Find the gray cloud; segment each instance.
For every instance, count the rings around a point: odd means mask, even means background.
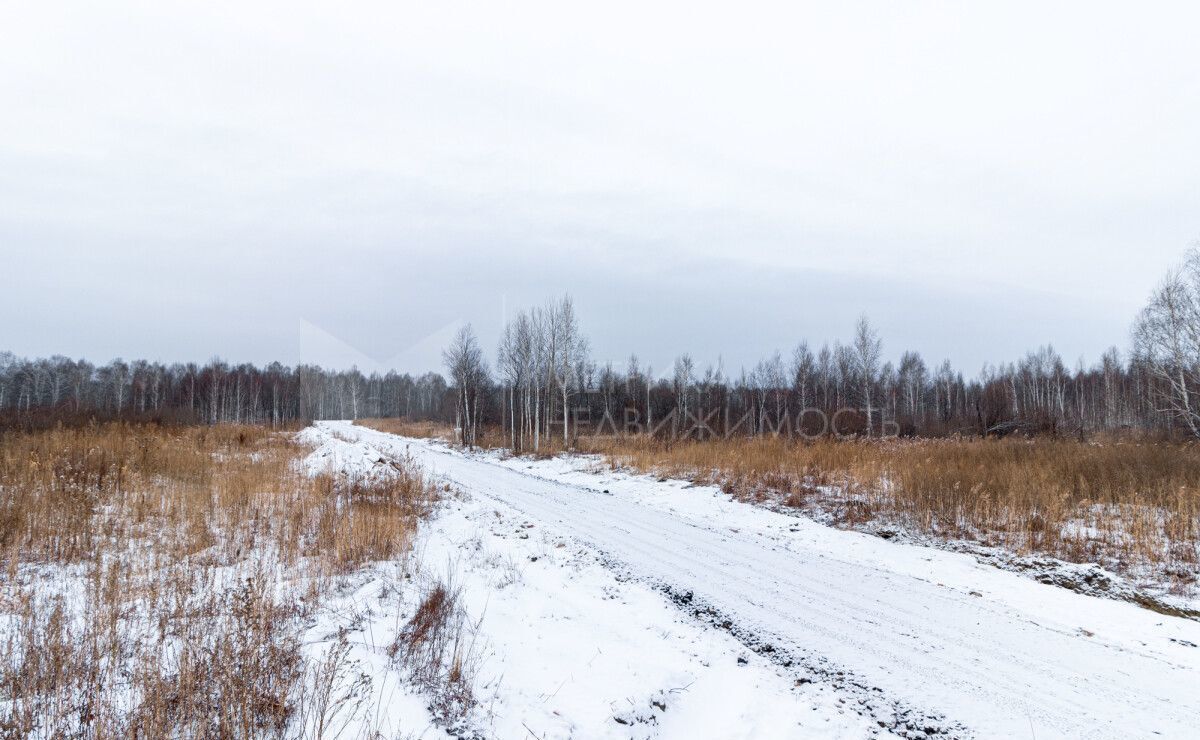
[[[1128,12],[1123,6],[1008,4],[999,9],[881,4],[749,6],[735,15],[698,6],[620,4],[590,15],[550,3],[503,9],[451,4],[351,4],[325,9],[282,4],[174,6],[125,2],[104,7],[11,5],[0,20],[14,32],[0,51],[0,250],[0,310],[7,319],[2,344],[19,353],[163,358],[395,363],[411,370],[439,361],[430,336],[470,320],[490,345],[505,312],[569,290],[575,296],[598,358],[621,361],[631,351],[662,366],[681,350],[733,370],[778,347],[845,336],[862,310],[880,325],[890,355],[911,347],[972,370],[1050,341],[1071,361],[1126,342],[1128,324],[1152,284],[1200,232],[1195,206],[1200,192],[1200,52],[1191,37],[1198,13],[1187,4]]]

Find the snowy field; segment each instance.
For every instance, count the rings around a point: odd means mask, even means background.
[[[472,657],[477,666],[477,708],[466,727],[454,728],[467,736],[561,738],[854,738],[882,735],[876,722],[847,706],[848,698],[828,685],[800,680],[788,670],[755,653],[726,632],[693,619],[648,584],[623,576],[601,563],[592,547],[535,521],[499,500],[465,493],[450,498],[423,531],[411,562],[421,564],[418,582],[450,581],[459,589],[474,627]],[[368,574],[357,588],[326,610],[326,618],[309,632],[315,650],[324,650],[342,627],[353,632],[351,659],[373,676],[373,697],[362,704],[378,708],[349,720],[344,734],[353,736],[366,728],[391,736],[438,738],[448,736],[425,708],[421,692],[390,673],[384,649],[410,615],[415,600],[393,598],[404,589],[393,586],[402,575],[384,570]],[[329,466],[352,474],[372,472],[381,460],[416,451],[403,439],[389,436],[353,444],[345,440],[365,430],[340,424],[323,424],[302,434],[318,447],[306,462],[314,473]]]
[[[340,422],[325,422],[301,434],[316,447],[307,465],[362,473],[395,456],[409,455],[454,491],[439,513],[423,527],[414,561],[422,564],[418,579],[450,579],[460,591],[470,618],[478,704],[458,734],[505,738],[793,737],[948,736],[1056,738],[1194,737],[1200,710],[1200,622],[1161,615],[1127,603],[1088,597],[981,564],[970,556],[882,540],[732,501],[716,489],[604,471],[577,458],[540,461],[453,450],[438,442],[403,438]],[[353,656],[365,667],[387,664],[377,646],[388,643],[406,616],[381,607],[391,576],[365,579],[347,598]],[[400,683],[376,685],[374,726],[388,734],[442,737],[416,691]],[[314,644],[334,625],[322,624],[313,633]]]

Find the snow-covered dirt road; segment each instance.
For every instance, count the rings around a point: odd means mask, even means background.
[[[700,737],[727,740],[855,740],[897,737],[860,712],[852,698],[825,682],[799,682],[792,671],[752,652],[727,631],[699,622],[646,583],[619,576],[596,557],[595,549],[540,525],[496,499],[450,491],[423,523],[411,554],[400,559],[375,563],[342,579],[304,638],[312,660],[321,661],[344,638],[350,651],[342,675],[363,677],[348,686],[350,701],[330,718],[328,737],[427,740],[536,738],[540,740],[693,740]],[[429,685],[413,680],[389,649],[414,613],[423,595],[435,584],[449,584],[469,619],[465,662],[475,702],[465,716],[436,716]],[[385,444],[373,445],[323,427],[306,429],[300,439],[314,448],[303,464],[310,473],[331,472],[365,476],[388,475],[397,457]]]
[[[1079,595],[978,564],[968,556],[890,542],[733,502],[716,489],[580,467],[580,459],[536,461],[463,454],[438,443],[402,438],[343,423],[325,423],[324,428],[383,450],[409,453],[427,469],[480,500],[499,502],[556,534],[586,544],[623,573],[662,589],[684,609],[726,626],[746,645],[816,682],[826,682],[858,702],[874,722],[890,723],[893,712],[910,710],[933,730],[967,731],[979,737],[1194,737],[1200,722],[1200,623],[1161,615],[1132,605]]]

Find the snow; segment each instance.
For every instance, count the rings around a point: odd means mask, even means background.
[[[383,705],[369,724],[387,736],[442,737],[416,688],[404,685],[384,656],[384,650],[410,613],[421,581],[450,580],[460,590],[474,630],[478,708],[468,723],[485,737],[590,738],[859,738],[881,734],[876,723],[845,706],[846,698],[825,684],[798,683],[792,673],[753,653],[726,632],[691,619],[649,585],[620,577],[597,560],[593,549],[530,520],[506,504],[484,495],[452,496],[423,528],[410,563],[421,564],[412,584],[382,564],[327,614],[310,632],[315,649],[325,649],[340,627],[351,625],[351,657],[359,669],[377,677],[392,675],[372,697]],[[364,443],[347,442],[359,429],[326,423],[304,433],[306,442],[317,447],[304,464],[313,473],[329,468],[365,476],[382,467],[378,460],[418,451],[399,437]],[[356,736],[367,723],[365,719],[345,734]],[[400,603],[386,593],[407,592]]]
[[[329,422],[305,433],[337,464],[365,470],[382,455],[408,455],[462,493],[423,530],[417,561],[454,569],[485,648],[480,677],[485,704],[476,720],[487,735],[499,737],[863,737],[885,724],[913,737],[932,731],[988,737],[1193,737],[1200,707],[1200,623],[1061,589],[981,564],[972,557],[845,531],[733,501],[715,488],[585,468],[577,458],[542,461],[458,452],[436,442],[401,438],[340,422]]]

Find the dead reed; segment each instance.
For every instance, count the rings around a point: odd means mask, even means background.
[[[407,437],[435,439],[454,439],[454,429],[452,425],[434,421],[411,421],[395,418],[356,419],[355,424],[380,431]]]
[[[341,667],[314,662],[303,653],[299,636],[335,579],[372,562],[406,558],[420,518],[432,508],[437,494],[416,469],[397,463],[388,475],[362,479],[304,475],[297,462],[304,451],[286,435],[251,426],[167,427],[113,424],[0,435],[0,649],[0,737],[249,737],[320,736],[328,718],[299,708],[330,707],[328,681]]]
[[[1080,441],[1057,439],[835,440],[800,441],[777,437],[667,442],[641,437],[581,438],[581,449],[606,455],[613,465],[719,485],[738,498],[812,510],[848,527],[877,521],[948,539],[966,539],[1009,548],[1021,553],[1041,553],[1076,562],[1099,562],[1118,571],[1135,574],[1145,569],[1187,585],[1194,580],[1200,556],[1200,448],[1196,444],[1129,440]]]

